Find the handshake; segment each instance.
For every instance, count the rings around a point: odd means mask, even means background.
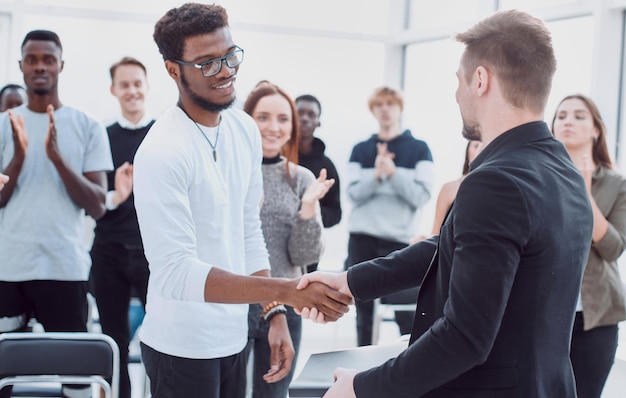
[[[290,299],[285,302],[293,307],[296,312],[306,319],[310,319],[316,323],[324,323],[337,321],[344,314],[348,312],[348,305],[353,304],[354,299],[347,282],[347,272],[337,273],[321,272],[317,271],[303,276],[298,280],[295,289],[290,295]]]

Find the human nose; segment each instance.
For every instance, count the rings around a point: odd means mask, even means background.
[[[277,119],[278,118],[270,118],[269,121],[269,126],[268,126],[272,132],[274,132],[279,131],[280,127],[280,125]]]
[[[217,74],[215,75],[225,75],[225,77],[229,77],[233,75],[236,67],[230,68],[224,59],[223,59],[221,60],[220,61],[220,68]]]

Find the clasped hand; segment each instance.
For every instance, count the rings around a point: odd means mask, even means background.
[[[355,301],[353,295],[349,288],[347,280],[347,272],[337,273],[322,272],[319,271],[302,276],[296,289],[305,291],[313,286],[321,284],[325,287],[326,293],[336,301],[345,305],[345,309],[340,316],[347,311],[347,305],[351,304]],[[325,323],[335,321],[338,319],[333,312],[329,313],[328,308],[322,304],[320,305],[310,302],[294,308],[299,308],[296,312],[306,319],[310,319],[316,323]]]

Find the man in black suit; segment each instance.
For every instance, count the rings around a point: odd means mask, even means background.
[[[310,273],[305,279],[323,281],[361,300],[371,299],[413,286],[420,286],[414,323],[409,346],[402,354],[378,367],[359,373],[353,370],[336,369],[334,384],[324,397],[386,397],[471,398],[494,397],[521,398],[569,398],[577,396],[569,358],[570,335],[581,277],[591,240],[592,216],[590,205],[585,195],[575,195],[585,189],[581,175],[570,160],[563,146],[553,138],[544,120],[544,110],[556,65],[549,32],[541,21],[523,12],[510,10],[497,12],[456,38],[466,46],[457,74],[458,86],[456,95],[463,121],[465,138],[482,141],[484,149],[471,164],[471,171],[462,183],[439,235],[382,258],[362,263],[341,274]],[[302,315],[323,322],[314,309],[304,309]]]

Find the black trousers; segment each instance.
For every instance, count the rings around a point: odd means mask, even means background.
[[[82,281],[34,280],[21,282],[0,282],[0,317],[11,325],[7,330],[0,330],[0,332],[20,332],[25,331],[26,323],[31,317],[35,317],[47,332],[87,332],[88,307],[87,296],[87,283]],[[0,398],[5,398],[11,395],[12,387],[5,387],[0,392]]]
[[[408,246],[407,244],[400,242],[383,239],[367,235],[350,233],[348,247],[348,257],[345,263],[347,269],[355,264],[376,258],[385,256],[394,251],[402,249]],[[357,342],[358,346],[372,345],[373,319],[374,305],[373,301],[365,301],[355,300],[355,304],[357,312]],[[414,315],[414,311],[395,311],[396,322],[402,335],[411,333]]]
[[[583,312],[577,312],[572,334],[570,357],[576,381],[576,385],[578,398],[600,398],[603,389],[614,361],[618,343],[618,325],[612,325],[594,328],[587,331],[583,330]]]
[[[135,293],[145,307],[149,271],[148,264],[142,248],[103,241],[96,237],[91,251],[92,265],[90,283],[97,304],[102,332],[112,337],[119,346],[120,354],[120,398],[130,398],[131,394],[128,367],[129,346],[130,340],[129,310],[131,293]]]
[[[150,381],[151,398],[244,398],[246,393],[246,355],[245,350],[237,354],[223,358],[207,359],[190,359],[168,355],[157,351],[146,345],[141,343],[142,358]]]

